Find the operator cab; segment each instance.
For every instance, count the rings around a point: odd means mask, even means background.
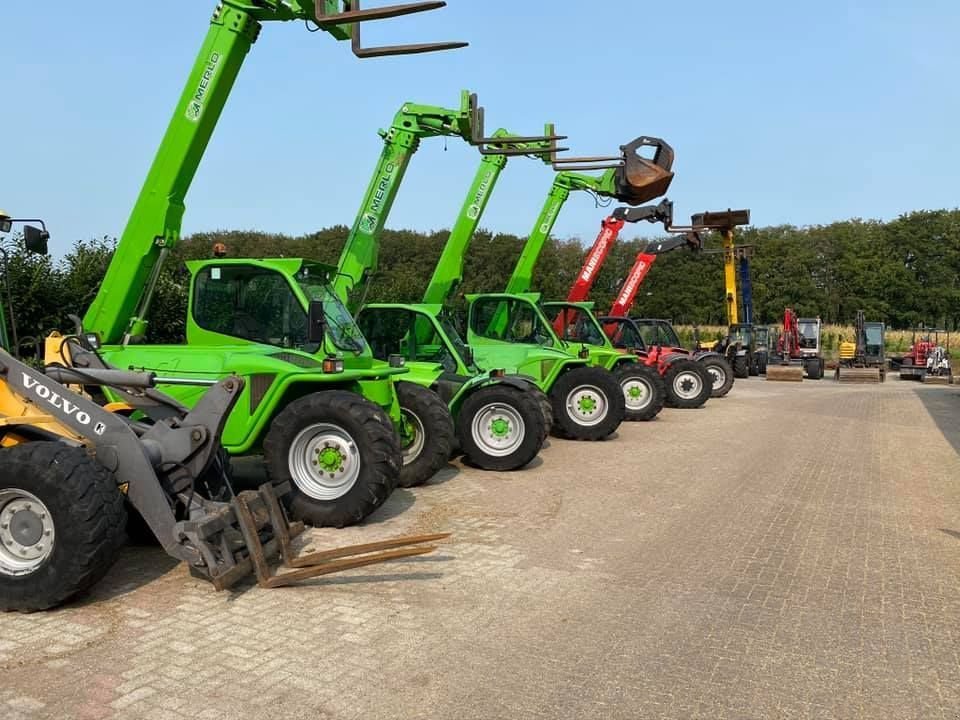
[[[615,348],[633,351],[646,351],[647,346],[638,326],[634,320],[626,317],[600,317],[599,321]]]
[[[572,303],[551,302],[543,304],[543,308],[548,318],[553,317],[553,328],[563,341],[600,346],[606,346],[606,338],[603,329],[589,310]]]
[[[258,261],[239,261],[223,260],[188,263],[192,274],[191,310],[190,315],[194,328],[188,327],[188,341],[192,332],[209,332],[245,341],[310,352],[322,350],[326,353],[347,352],[359,355],[368,350],[363,334],[328,282],[327,267],[303,261],[282,259]],[[308,314],[311,307],[322,308],[322,321],[316,318],[312,324]],[[325,331],[323,339],[312,337],[311,327],[319,326]]]
[[[398,355],[408,362],[423,362],[440,364],[446,373],[461,375],[475,374],[480,372],[473,359],[473,353],[463,340],[448,317],[441,313],[436,316],[411,306],[383,306],[374,304],[365,307],[358,313],[357,322],[368,342],[375,358],[386,361]]]

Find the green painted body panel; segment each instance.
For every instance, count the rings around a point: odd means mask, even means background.
[[[271,419],[287,400],[319,390],[337,388],[358,392],[381,405],[399,423],[399,410],[391,378],[404,370],[391,368],[383,364],[375,372],[346,370],[342,373],[324,374],[319,367],[305,368],[291,361],[295,359],[302,363],[316,361],[315,357],[299,351],[254,344],[230,346],[220,345],[215,347],[146,345],[106,346],[100,351],[105,360],[117,368],[143,368],[154,371],[161,377],[185,377],[195,379],[218,379],[234,374],[243,377],[246,382],[241,398],[230,415],[223,436],[223,444],[232,455],[246,453],[258,447]],[[190,407],[197,402],[208,388],[173,385],[162,385],[158,388]]]

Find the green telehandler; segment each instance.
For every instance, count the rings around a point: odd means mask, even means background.
[[[236,374],[245,380],[243,391],[224,428],[223,443],[231,454],[263,453],[270,482],[292,486],[288,501],[293,515],[314,525],[342,526],[360,521],[388,498],[403,472],[401,444],[409,445],[418,430],[405,421],[399,398],[403,369],[376,359],[328,280],[336,269],[301,259],[231,260],[220,258],[188,264],[191,276],[186,346],[145,345],[148,313],[163,263],[179,240],[186,195],[244,60],[266,22],[303,21],[351,43],[357,57],[418,53],[462,47],[465,43],[434,43],[367,48],[360,43],[360,22],[442,8],[444,2],[422,2],[360,10],[358,0],[221,0],[216,8],[206,37],[101,286],[77,333],[85,345],[71,358],[76,367],[93,369],[110,364],[162,373],[164,377],[217,379]],[[164,390],[189,407],[200,400],[201,392],[188,386],[171,385]],[[406,478],[411,485],[425,478]],[[429,447],[431,437],[420,438]]]
[[[363,307],[362,302],[377,269],[381,233],[414,153],[424,137],[455,136],[479,146],[481,154],[529,155],[543,159],[556,151],[557,136],[517,136],[498,130],[490,139],[483,136],[483,113],[474,96],[464,90],[459,110],[405,102],[389,129],[380,131],[384,144],[378,163],[340,256],[334,286],[341,300],[352,308],[359,307],[357,320],[377,359],[403,358],[409,372],[403,385],[412,385],[403,410],[406,420],[418,428],[427,426],[431,436],[441,438],[429,447],[411,446],[404,461],[437,468],[448,462],[454,430],[466,460],[485,470],[515,470],[529,463],[539,451],[546,436],[546,419],[541,411],[542,392],[528,380],[496,369],[480,370],[451,323],[442,315],[442,307],[388,304]],[[426,399],[439,396],[447,405],[455,426],[443,417],[431,417]]]

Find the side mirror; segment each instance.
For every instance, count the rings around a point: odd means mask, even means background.
[[[309,305],[308,314],[307,342],[311,344],[322,344],[325,340],[327,329],[327,325],[323,302],[321,301],[311,301]]]
[[[48,247],[49,233],[45,230],[27,224],[23,229],[23,235],[25,248],[31,252],[43,255],[48,254]]]
[[[0,212],[0,232],[7,233],[12,229],[12,219]]]

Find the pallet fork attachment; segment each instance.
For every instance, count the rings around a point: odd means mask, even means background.
[[[325,28],[332,26],[351,25],[350,32],[352,51],[358,58],[365,58],[400,55],[416,54],[457,49],[468,46],[468,42],[449,42],[406,44],[385,46],[363,47],[360,36],[360,22],[385,19],[443,8],[447,3],[443,1],[427,1],[385,6],[364,10],[360,8],[360,0],[344,0],[345,11],[331,12],[331,3],[327,0],[315,0],[316,25]]]
[[[293,552],[292,539],[304,531],[302,522],[289,523],[271,485],[265,484],[256,491],[243,491],[233,498],[231,503],[249,554],[249,559],[241,569],[246,575],[252,567],[259,586],[265,588],[278,588],[292,585],[304,580],[346,570],[434,552],[437,546],[424,544],[448,538],[450,533],[441,533],[399,537],[377,542],[339,547],[298,556]],[[233,576],[212,579],[216,588],[223,589],[233,582]],[[279,555],[284,571],[272,570],[269,563],[273,555]],[[266,527],[270,529],[273,539],[264,544],[260,538]]]

